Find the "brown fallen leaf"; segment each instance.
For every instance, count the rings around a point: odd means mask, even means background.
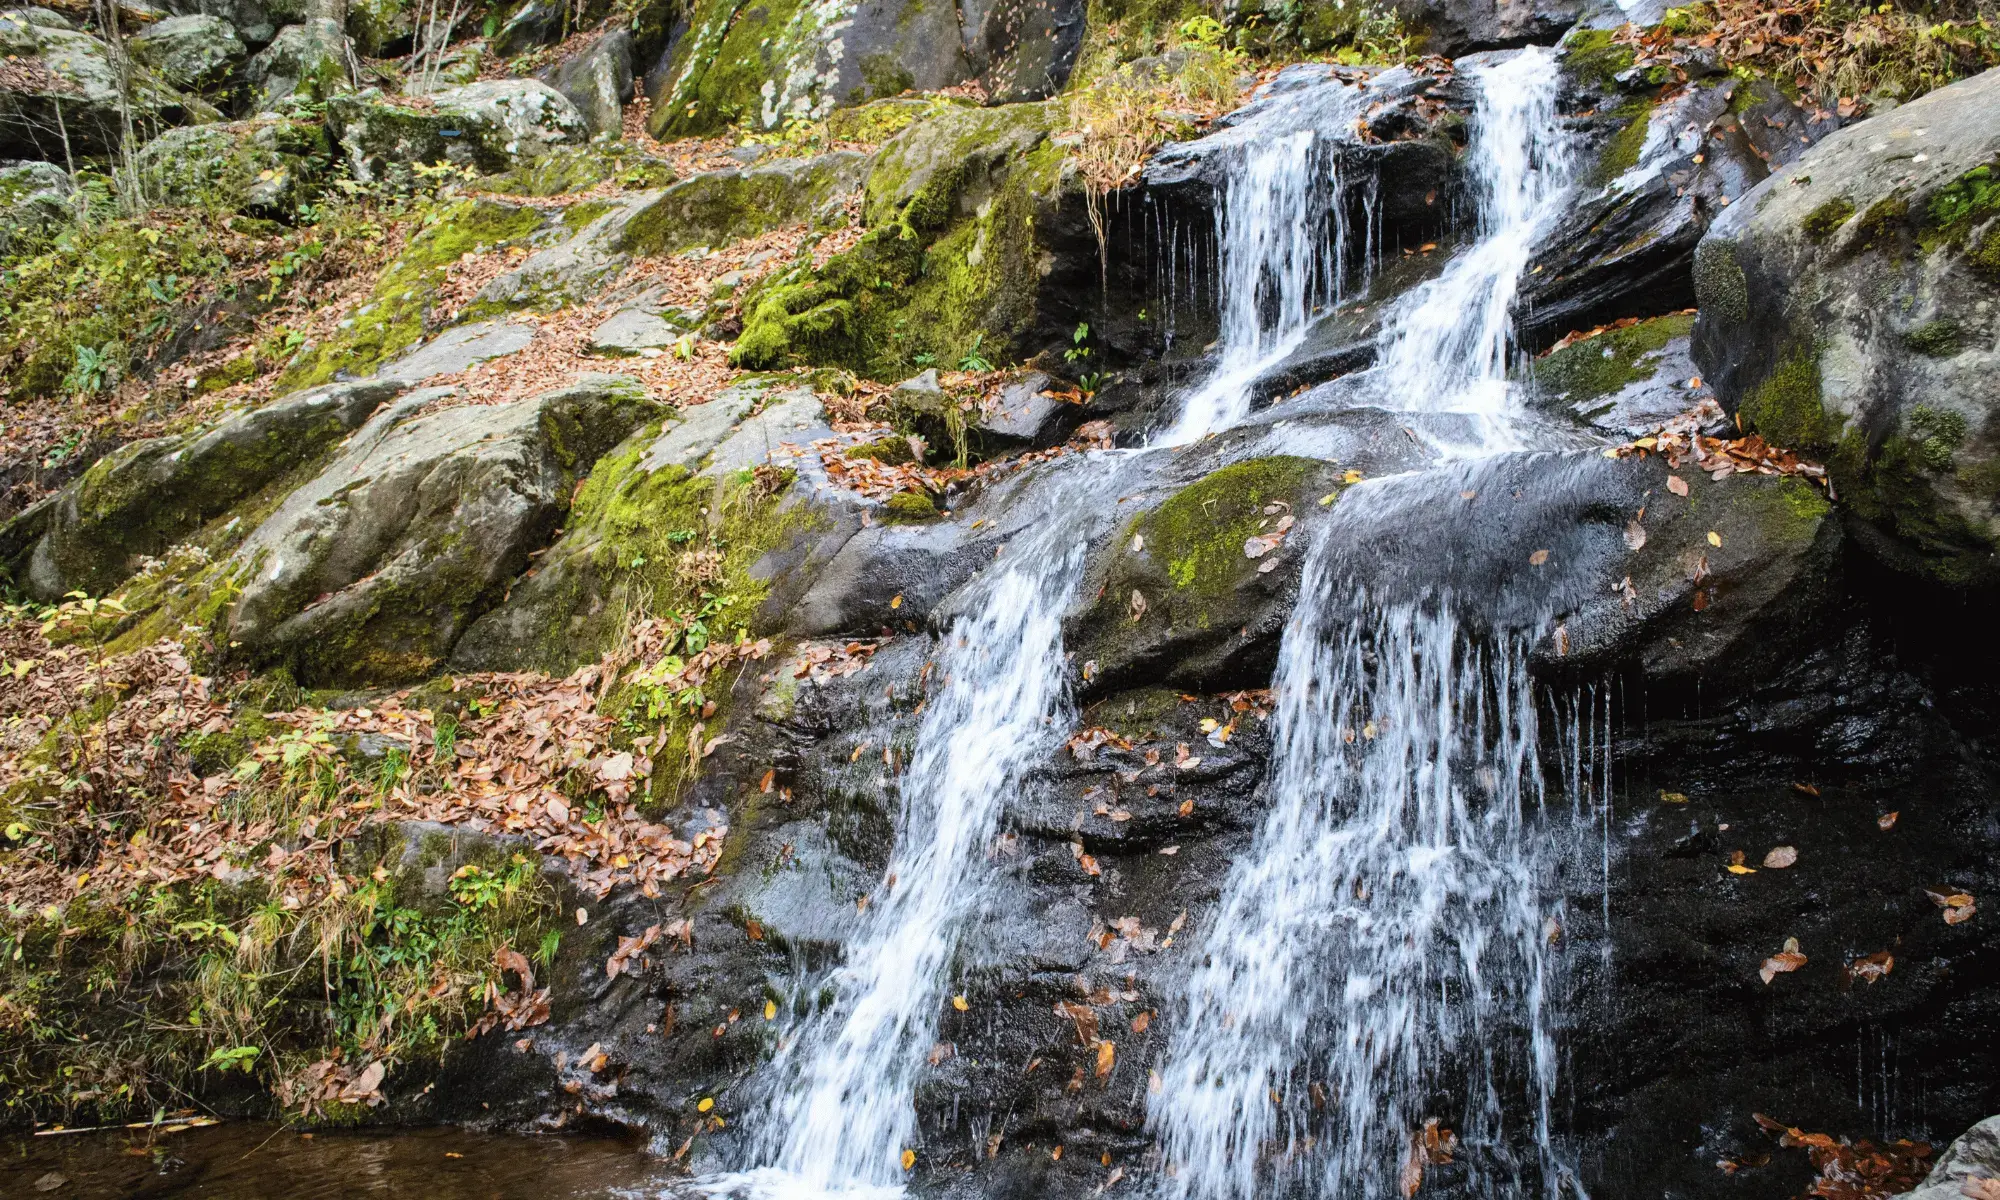
[[[1745,853],[1740,850],[1732,852],[1730,864],[1726,868],[1731,874],[1744,875],[1755,873],[1756,869],[1745,865]]]
[[[1642,549],[1646,544],[1648,535],[1643,525],[1637,519],[1629,522],[1624,532],[1624,540],[1629,549],[1635,552]]]
[[[1813,784],[1802,782],[1794,782],[1793,788],[1803,794],[1814,797],[1818,797],[1820,793],[1819,789]]]
[[[1545,564],[1548,560],[1550,555],[1550,551],[1546,549],[1537,549],[1530,554],[1528,562],[1533,566],[1540,566]]]
[[[1095,1078],[1102,1079],[1108,1076],[1114,1068],[1115,1062],[1115,1044],[1108,1040],[1100,1040],[1097,1045],[1095,1067]]]
[[[1141,1013],[1134,1017],[1130,1023],[1131,1030],[1135,1033],[1144,1033],[1150,1025],[1152,1014],[1150,1010]]]
[[[1666,485],[1669,491],[1675,495],[1685,497],[1689,495],[1689,486],[1686,480],[1676,475],[1670,475],[1666,478]]]
[[[1809,961],[1807,956],[1800,951],[1800,944],[1796,938],[1787,938],[1780,952],[1764,960],[1759,970],[1760,978],[1768,986],[1778,974],[1795,972]]]
[[[1899,811],[1892,811],[1877,818],[1878,828],[1885,831],[1892,829],[1898,820]]]
[[[1798,861],[1798,851],[1793,846],[1780,846],[1774,848],[1764,857],[1762,865],[1767,868],[1778,869],[1790,868]]]
[[[1872,984],[1889,973],[1893,968],[1895,960],[1888,950],[1883,950],[1854,960],[1848,964],[1847,969],[1851,977]]]

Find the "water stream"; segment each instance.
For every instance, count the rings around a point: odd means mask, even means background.
[[[1568,182],[1568,153],[1553,109],[1556,78],[1546,51],[1529,50],[1473,68],[1478,100],[1470,165],[1477,183],[1481,238],[1398,305],[1362,397],[1401,411],[1471,415],[1460,440],[1436,448],[1472,462],[1353,487],[1311,545],[1274,679],[1276,707],[1267,814],[1248,852],[1236,862],[1205,932],[1150,1120],[1162,1144],[1168,1196],[1236,1200],[1273,1195],[1408,1196],[1424,1170],[1442,1167],[1465,1147],[1474,1195],[1519,1197],[1561,1186],[1549,1123],[1557,1060],[1549,1015],[1548,944],[1561,916],[1542,890],[1547,866],[1537,829],[1543,810],[1535,696],[1526,661],[1538,627],[1466,627],[1463,607],[1444,594],[1370,595],[1351,561],[1412,508],[1477,492],[1481,457],[1517,446],[1516,415],[1507,384],[1511,305],[1520,271]]]

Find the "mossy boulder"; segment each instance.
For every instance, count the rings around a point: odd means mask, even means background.
[[[584,120],[567,98],[536,79],[507,79],[476,82],[435,94],[426,108],[409,107],[380,98],[340,97],[327,105],[328,128],[346,154],[351,172],[362,181],[410,182],[414,166],[449,162],[490,173],[505,172],[561,146],[582,141],[588,135]]]
[[[856,246],[816,269],[805,264],[770,276],[743,301],[744,327],[733,356],[742,367],[769,368],[797,364],[840,365],[881,379],[905,376],[926,358],[950,366],[976,350],[996,362],[1031,353],[1039,340],[1058,337],[1045,284],[1060,257],[1051,250],[1050,231],[1063,227],[1069,200],[1081,206],[1081,187],[1047,137],[1059,114],[1045,104],[989,109],[946,108],[900,132],[879,152],[865,188],[865,217],[871,228]]]
[[[0,166],[0,255],[41,242],[74,223],[78,215],[74,205],[75,188],[68,172],[50,162],[21,162]]]
[[[133,34],[127,43],[132,58],[156,72],[167,83],[185,91],[201,94],[219,91],[229,83],[238,65],[246,59],[249,53],[231,26],[219,17],[199,14],[166,18]]]
[[[539,670],[561,674],[594,659],[617,642],[635,613],[702,609],[704,595],[713,602],[705,621],[715,637],[759,626],[758,610],[771,590],[772,578],[753,569],[765,553],[810,532],[823,522],[801,499],[761,484],[753,469],[786,440],[807,444],[818,431],[786,427],[819,420],[819,399],[786,377],[750,377],[733,384],[705,402],[645,425],[603,457],[578,493],[562,537],[541,557],[532,575],[515,583],[507,600],[468,629],[451,662],[459,670]]]
[[[1093,687],[1114,689],[1141,678],[1189,688],[1247,686],[1268,663],[1297,587],[1297,567],[1310,520],[1325,513],[1342,486],[1342,470],[1324,461],[1279,455],[1249,459],[1220,468],[1175,491],[1151,509],[1128,518],[1092,562],[1083,595],[1095,597],[1069,618],[1066,640]]]
[[[1692,313],[1678,313],[1641,321],[1627,320],[1540,357],[1524,372],[1531,385],[1527,393],[1536,406],[1562,413],[1609,432],[1630,436],[1656,430],[1663,421],[1688,409],[1701,394],[1688,385],[1699,377],[1688,352],[1695,318]]]
[[[347,30],[358,54],[370,58],[388,57],[409,50],[414,34],[413,5],[406,0],[350,0],[347,12]]]
[[[666,254],[701,246],[719,246],[788,225],[806,223],[830,226],[846,224],[845,203],[861,186],[870,166],[867,156],[851,151],[837,151],[804,159],[785,159],[740,169],[703,172],[672,183],[623,227],[618,240],[619,249],[636,254]]]
[[[607,450],[660,411],[639,383],[626,377],[591,375],[532,398],[491,405],[458,403],[432,410],[437,398],[421,393],[381,412],[311,481],[294,492],[238,549],[230,567],[244,578],[240,597],[227,619],[228,637],[239,657],[258,665],[282,666],[309,685],[380,684],[423,678],[443,662],[466,625],[494,604],[567,512],[578,482]]]
[[[252,57],[243,70],[243,81],[249,91],[248,106],[252,113],[275,113],[288,104],[321,103],[335,96],[352,93],[355,89],[350,64],[351,48],[343,28],[331,19],[316,18],[282,28],[268,46]]]
[[[148,195],[159,203],[288,219],[320,193],[332,164],[330,147],[320,123],[280,118],[262,118],[238,122],[198,126],[169,131],[147,143],[135,158]]]
[[[2000,310],[2000,250],[2000,127],[1991,118],[2000,103],[2000,69],[1953,85],[1826,138],[1725,212],[1699,247],[1694,273],[1702,310],[1694,338],[1695,358],[1727,407],[1768,440],[1826,460],[1864,544],[1896,568],[1946,585],[1987,589],[2000,579]]]
[[[95,36],[75,29],[67,19],[43,7],[0,11],[0,54],[10,62],[9,71],[0,84],[0,158],[61,161],[66,151],[77,158],[111,153],[123,142],[128,117],[134,128],[152,128],[219,119],[220,114],[204,101],[178,89],[143,64],[132,64],[129,89],[123,88],[109,49]]]
[[[200,433],[134,442],[105,457],[61,493],[47,516],[48,531],[34,550],[25,581],[31,593],[51,601],[74,589],[101,595],[128,577],[144,557],[162,555],[170,546],[281,475],[307,463],[359,426],[382,404],[404,388],[394,380],[336,384],[298,393],[236,415]]]

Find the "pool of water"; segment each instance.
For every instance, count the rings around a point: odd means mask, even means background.
[[[657,1196],[676,1173],[637,1142],[599,1136],[540,1136],[489,1134],[448,1127],[415,1130],[303,1132],[268,1123],[233,1122],[198,1128],[131,1129],[49,1136],[0,1137],[0,1196],[13,1200],[123,1200],[145,1197],[199,1197],[217,1200],[324,1200],[387,1197],[445,1200],[601,1200]]]

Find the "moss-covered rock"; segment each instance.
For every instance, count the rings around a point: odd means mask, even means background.
[[[319,194],[332,163],[330,146],[321,124],[278,117],[169,130],[142,148],[135,159],[148,196],[160,203],[288,219]]]
[[[323,18],[314,18],[281,29],[271,43],[249,60],[242,73],[249,94],[249,106],[252,113],[275,113],[286,105],[322,102],[339,95],[351,94],[355,90],[349,60],[351,51],[345,31],[337,22]]]
[[[228,83],[236,67],[248,56],[233,27],[219,17],[203,14],[168,17],[133,34],[127,42],[132,59],[154,70],[173,87],[197,94],[213,93]]]
[[[25,581],[32,593],[51,601],[76,588],[99,595],[125,579],[144,557],[163,554],[168,547],[283,474],[307,462],[363,423],[377,407],[403,389],[393,380],[332,385],[296,394],[230,418],[204,433],[134,442],[102,459],[62,493],[48,515],[48,532],[35,548]]]
[[[549,197],[587,190],[607,180],[616,180],[624,187],[634,189],[662,188],[674,181],[675,175],[671,165],[625,143],[616,142],[554,147],[544,154],[525,161],[505,173],[482,181],[486,191],[533,197]]]
[[[0,13],[0,54],[14,65],[0,87],[0,159],[61,160],[65,150],[77,158],[110,153],[123,142],[127,127],[149,128],[220,119],[220,113],[193,94],[179,90],[141,63],[130,64],[129,87],[123,86],[111,52],[99,38],[78,30],[65,18],[46,8],[17,8]]]
[[[401,256],[382,271],[368,299],[354,309],[348,326],[326,341],[304,345],[277,382],[281,389],[310,387],[331,379],[337,371],[364,374],[427,334],[432,318],[432,304],[450,266],[464,254],[481,252],[524,240],[544,225],[545,215],[535,208],[481,199],[453,202],[433,211],[426,226],[410,238]]]
[[[925,359],[953,365],[976,346],[999,359],[1019,354],[1040,316],[1041,282],[1051,263],[1038,229],[1051,225],[1066,188],[1079,187],[1065,171],[1063,154],[1046,139],[1056,114],[1041,104],[987,110],[948,108],[907,128],[883,147],[867,180],[865,210],[871,229],[854,248],[817,269],[803,266],[771,275],[743,302],[744,329],[733,354],[737,364],[763,369],[800,363],[841,365],[881,379],[905,375]]]
[[[414,166],[452,163],[490,173],[507,171],[557,148],[584,140],[588,128],[570,100],[536,79],[505,79],[477,82],[434,94],[428,107],[418,108],[356,96],[340,96],[327,105],[327,127],[345,153],[351,173],[364,182],[384,181],[407,186]]]
[[[1306,458],[1271,455],[1221,467],[1173,493],[1153,509],[1129,518],[1092,563],[1088,585],[1096,599],[1074,618],[1065,638],[1095,685],[1113,689],[1140,677],[1188,687],[1226,686],[1245,678],[1243,658],[1268,652],[1296,589],[1297,547],[1307,534],[1301,523],[1327,511],[1341,489],[1342,472],[1333,464]]]
[[[699,246],[719,246],[787,225],[802,223],[831,225],[846,224],[844,201],[860,188],[869,165],[866,156],[850,151],[838,151],[810,158],[783,160],[742,169],[704,172],[673,183],[625,225],[618,238],[618,249],[637,254],[667,254]]]
[[[1703,243],[1695,265],[1702,312],[1694,339],[1702,373],[1745,424],[1777,443],[1826,459],[1841,497],[1863,522],[1861,542],[1892,564],[1935,581],[1976,588],[2000,585],[2000,359],[1992,348],[2000,334],[2000,282],[1982,270],[1979,249],[2000,225],[2000,135],[1989,115],[2000,101],[2000,72],[1988,71],[1827,138],[1728,210]]]
[[[239,549],[231,562],[246,578],[228,620],[228,637],[243,658],[258,664],[283,665],[305,684],[389,683],[425,677],[442,662],[468,623],[492,606],[568,509],[577,484],[607,450],[660,410],[635,380],[615,376],[585,376],[566,387],[512,403],[423,409],[438,398],[419,393],[376,415],[314,479],[291,494]]]

